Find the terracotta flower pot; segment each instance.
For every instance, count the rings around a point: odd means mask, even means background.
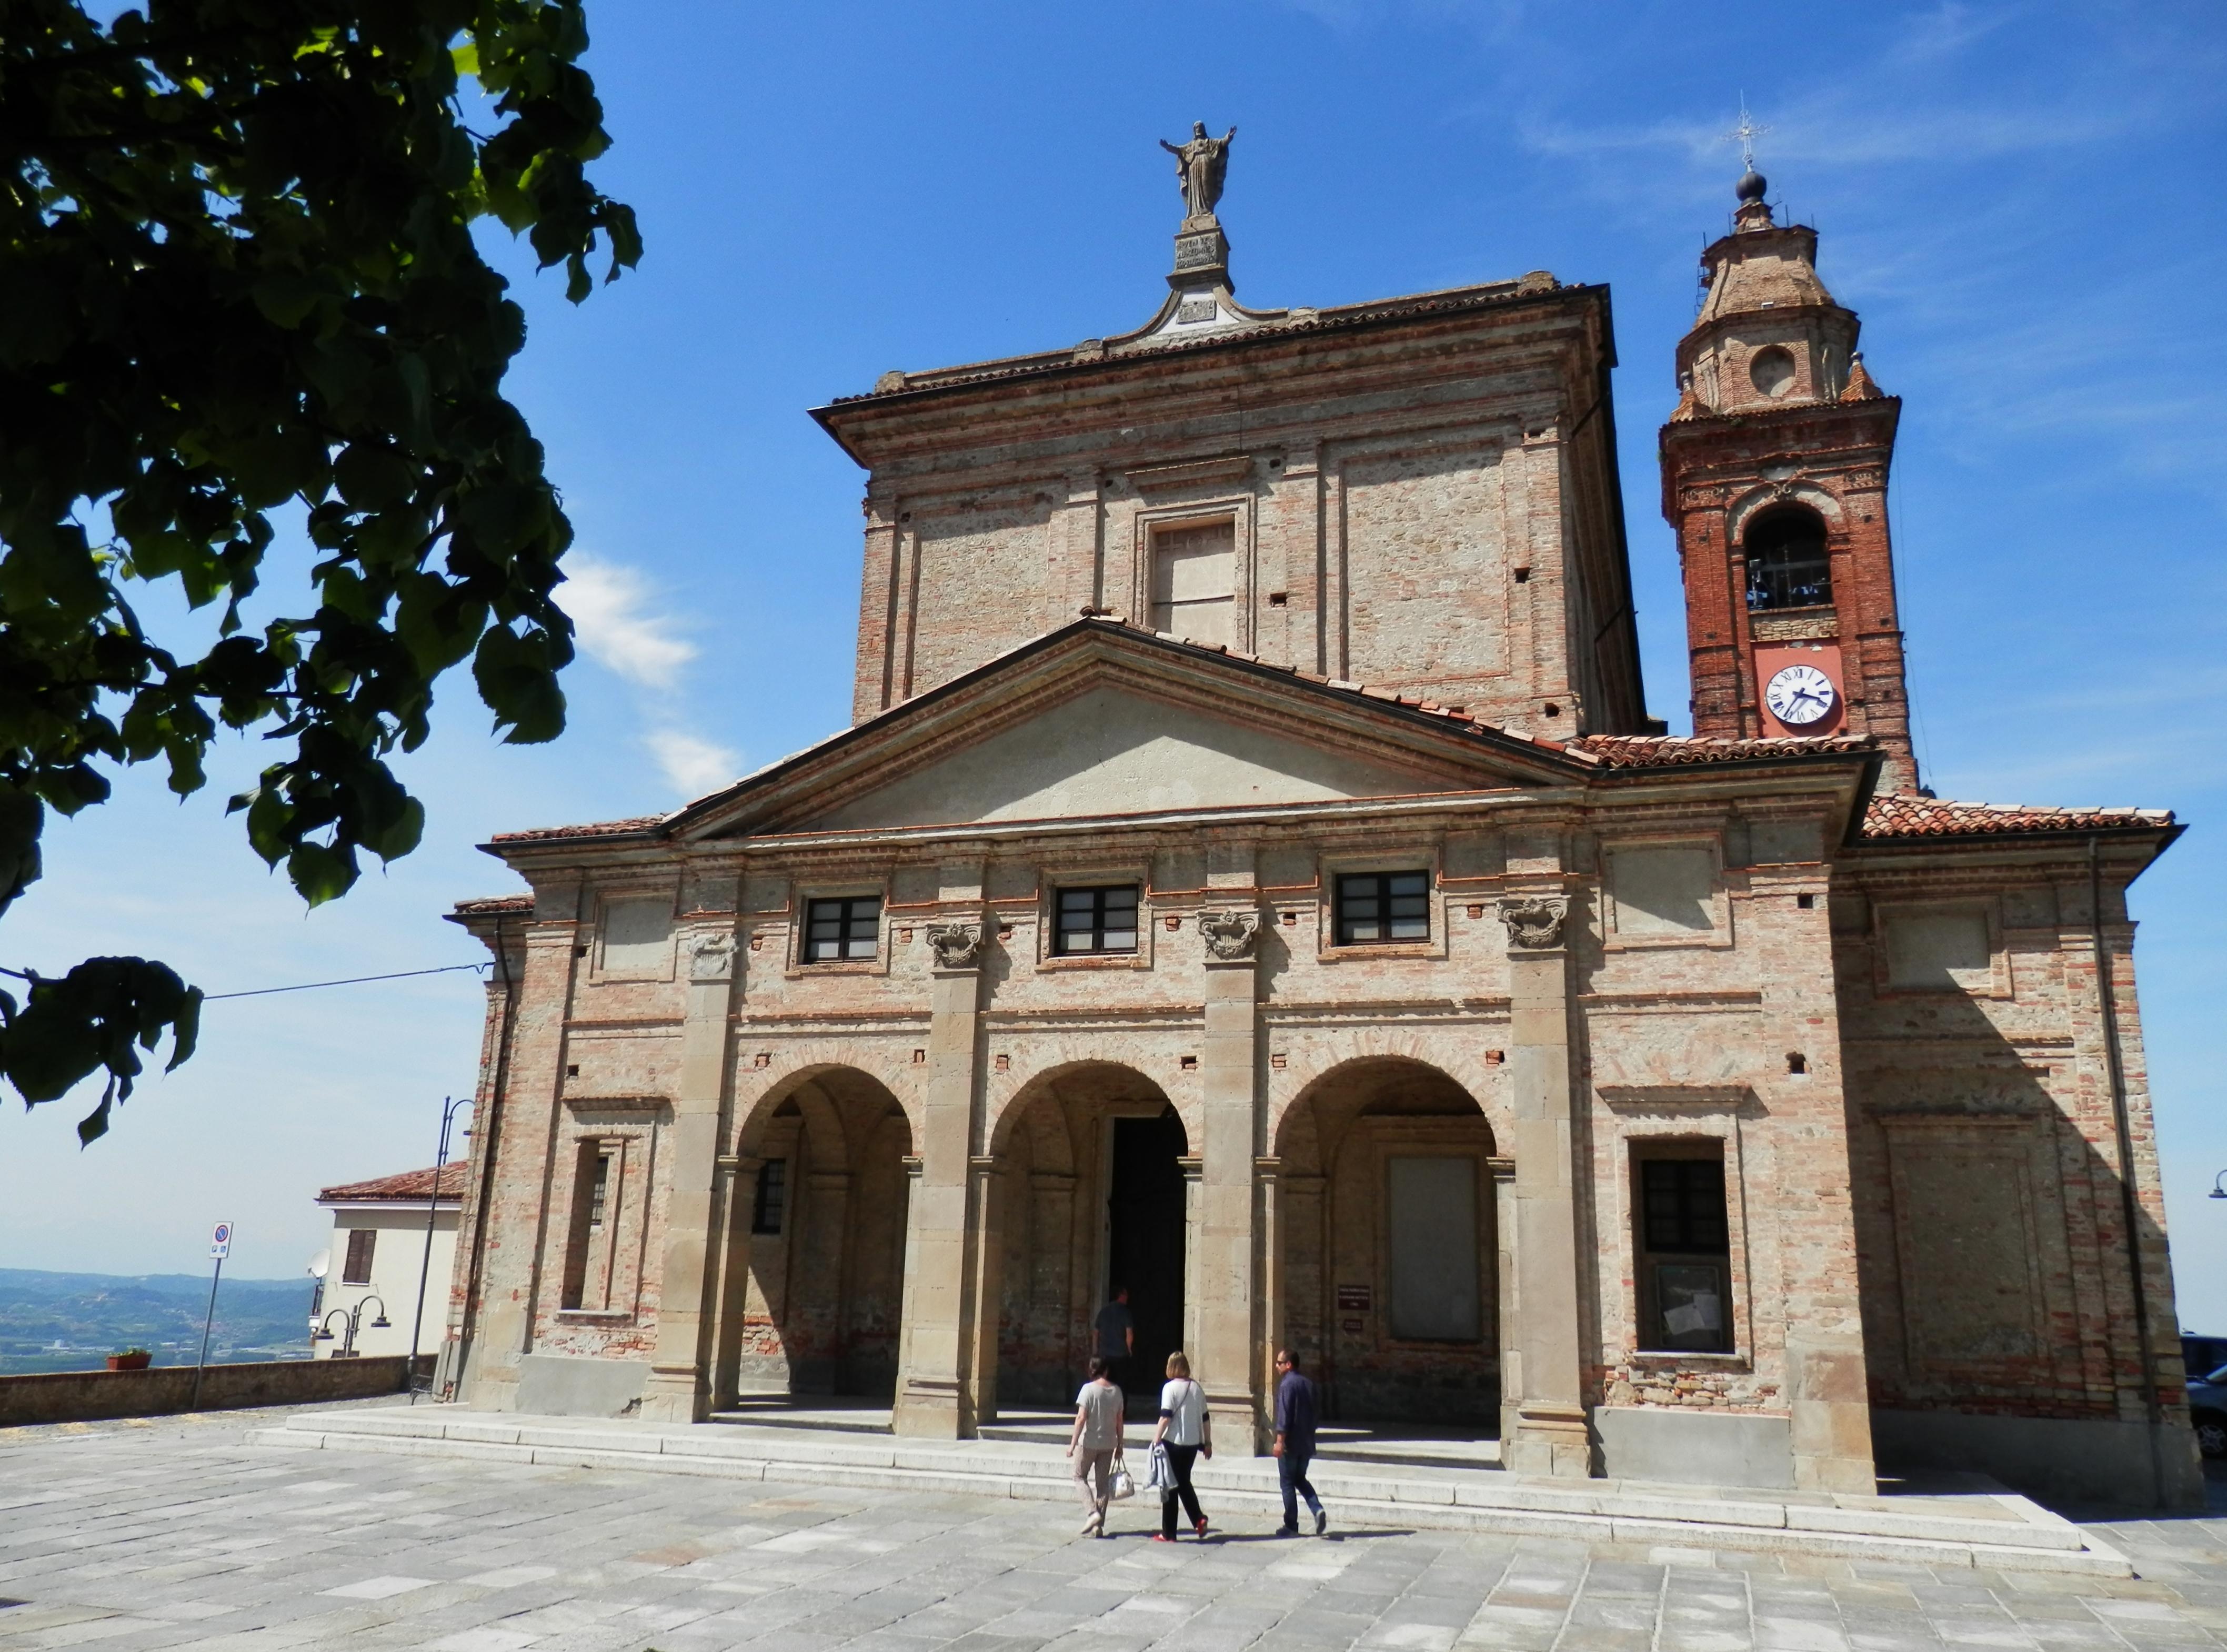
[[[152,1355],[145,1352],[112,1354],[106,1359],[106,1369],[112,1371],[139,1370],[149,1368]]]

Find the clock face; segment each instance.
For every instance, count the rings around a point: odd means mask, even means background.
[[[1765,687],[1764,702],[1774,717],[1789,728],[1805,728],[1828,719],[1834,709],[1838,697],[1830,679],[1815,667],[1796,663],[1775,673]]]

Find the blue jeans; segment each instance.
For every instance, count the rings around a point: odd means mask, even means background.
[[[1323,1507],[1305,1473],[1313,1454],[1311,1446],[1298,1446],[1287,1440],[1282,1455],[1277,1459],[1283,1507],[1283,1526],[1289,1530],[1298,1528],[1297,1499],[1303,1495],[1311,1512],[1319,1515]]]

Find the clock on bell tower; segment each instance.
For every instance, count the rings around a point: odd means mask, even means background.
[[[1703,252],[1704,297],[1695,324],[1677,348],[1681,402],[1660,436],[1664,513],[1678,536],[1688,616],[1694,733],[1703,737],[1752,737],[1854,733],[1873,736],[1886,752],[1881,792],[1912,792],[1918,784],[1910,740],[1904,660],[1886,503],[1900,400],[1880,393],[1857,354],[1858,317],[1835,301],[1816,274],[1815,229],[1775,223],[1764,179],[1751,169],[1739,180],[1732,230]]]

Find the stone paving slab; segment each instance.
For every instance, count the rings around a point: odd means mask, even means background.
[[[2091,1578],[1618,1540],[1343,1525],[1336,1503],[1327,1539],[1275,1540],[1267,1518],[1209,1500],[1217,1527],[1209,1542],[1152,1543],[1138,1504],[1119,1505],[1109,1540],[1078,1537],[1079,1508],[919,1489],[700,1477],[471,1458],[270,1448],[250,1438],[279,1417],[230,1414],[0,1432],[0,1649],[442,1649],[445,1652],[814,1652],[837,1647],[880,1652],[1199,1652],[1364,1648],[1386,1652],[1937,1652],[1958,1649],[2114,1652],[2221,1646],[2227,1639],[2227,1519],[2122,1520],[2090,1526],[2090,1535],[2132,1556],[2141,1577]]]
[[[2029,1500],[2011,1494],[1867,1496],[1767,1493],[1751,1489],[1529,1479],[1500,1472],[1414,1465],[1388,1470],[1318,1465],[1312,1477],[1324,1496],[1337,1500],[1349,1522],[1657,1544],[1686,1543],[1910,1562],[2127,1575],[2125,1558]],[[262,1443],[469,1457],[554,1466],[617,1468],[747,1479],[805,1476],[825,1483],[1060,1502],[1073,1498],[1066,1463],[1051,1447],[998,1441],[922,1442],[791,1427],[758,1428],[736,1425],[656,1426],[429,1407],[405,1412],[295,1413],[284,1429],[259,1433]],[[1274,1464],[1267,1458],[1226,1458],[1198,1466],[1194,1483],[1232,1508],[1265,1512],[1278,1506]]]

